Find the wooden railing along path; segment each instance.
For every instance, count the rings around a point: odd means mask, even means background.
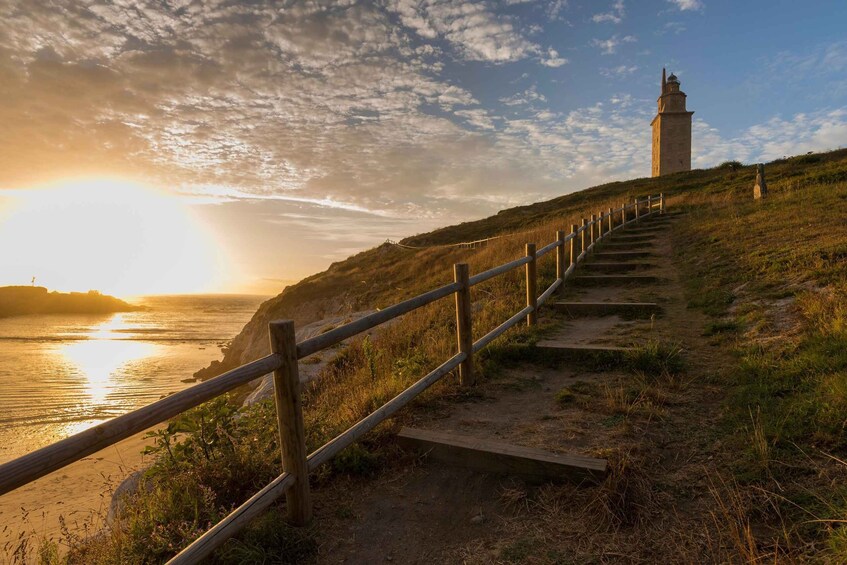
[[[0,495],[7,493],[238,387],[272,372],[284,472],[173,558],[169,563],[178,564],[196,563],[208,555],[284,494],[286,498],[289,521],[296,526],[310,522],[312,511],[308,475],[400,409],[433,384],[458,367],[460,385],[474,385],[473,355],[509,329],[525,319],[530,326],[536,323],[538,310],[574,271],[596,244],[614,231],[652,214],[665,212],[664,194],[631,202],[583,220],[580,226],[572,225],[570,233],[558,230],[556,240],[540,249],[531,243],[526,244],[526,256],[470,277],[468,264],[454,264],[454,282],[404,301],[315,337],[296,343],[294,323],[290,320],[269,323],[271,354],[4,464],[0,466]],[[298,360],[325,349],[404,314],[451,295],[455,297],[458,351],[455,355],[381,407],[312,453],[307,454],[302,413]],[[476,341],[472,340],[471,287],[525,265],[526,279],[526,307]],[[540,296],[537,291],[536,265],[540,257],[556,251],[556,279]]]

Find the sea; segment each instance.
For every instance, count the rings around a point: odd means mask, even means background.
[[[222,357],[221,348],[237,335],[266,297],[247,295],[162,295],[130,298],[129,302],[146,307],[144,311],[99,315],[47,315],[0,318],[0,464],[190,386],[193,373]]]

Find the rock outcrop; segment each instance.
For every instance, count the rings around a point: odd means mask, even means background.
[[[144,307],[133,305],[112,296],[104,295],[97,291],[91,290],[86,293],[76,292],[67,293],[49,292],[47,288],[31,286],[7,286],[0,288],[0,317],[40,314],[102,314],[140,310]]]
[[[224,358],[195,373],[194,378],[205,380],[269,354],[268,323],[273,320],[288,319],[294,320],[298,342],[354,320],[373,311],[374,293],[380,283],[365,283],[363,274],[382,259],[389,248],[385,245],[358,254],[342,262],[332,264],[328,270],[305,279],[294,285],[285,288],[281,294],[264,302],[242,330],[224,350]],[[300,364],[301,380],[312,380],[335,355],[331,351],[324,351],[304,360]],[[254,402],[263,397],[273,387],[269,374],[251,384],[254,391],[249,397],[248,402]]]

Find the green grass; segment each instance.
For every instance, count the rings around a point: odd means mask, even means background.
[[[703,332],[703,336],[713,336],[726,333],[734,333],[738,331],[740,326],[739,321],[732,319],[734,320],[718,320],[708,323]]]
[[[709,337],[733,333],[737,339],[712,342],[732,349],[737,362],[722,381],[730,393],[723,428],[717,432],[734,455],[731,466],[735,482],[751,493],[779,493],[768,496],[785,527],[780,536],[784,549],[792,558],[842,562],[847,560],[844,531],[839,524],[815,519],[847,519],[843,490],[819,478],[843,474],[843,465],[826,455],[847,461],[847,251],[847,163],[844,150],[828,154],[799,156],[767,165],[771,195],[764,201],[753,201],[747,183],[722,194],[714,189],[686,196],[683,201],[691,221],[680,223],[675,231],[679,263],[684,269],[690,305],[713,317],[702,332]],[[773,524],[775,517],[763,512],[761,506],[746,509],[748,519]]]
[[[658,341],[652,340],[626,353],[623,361],[625,367],[634,372],[654,376],[666,374],[677,375],[682,373],[685,368],[682,350],[679,346]]]
[[[554,398],[557,404],[562,407],[567,406],[571,404],[576,400],[577,396],[570,388],[563,388],[557,392]]]
[[[317,553],[319,544],[318,533],[314,528],[297,528],[289,526],[285,523],[286,517],[280,510],[275,509],[262,515],[248,525],[238,537],[227,542],[216,554],[216,561],[226,563],[271,563],[283,565],[304,563],[310,561]]]

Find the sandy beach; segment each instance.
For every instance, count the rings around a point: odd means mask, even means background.
[[[220,347],[240,331],[264,298],[238,295],[139,296],[133,301],[147,307],[141,311],[108,315],[69,315],[19,316],[0,319],[0,451],[0,463],[9,461],[97,424],[139,408],[192,385],[191,374],[220,356]],[[51,538],[61,544],[68,533],[81,536],[99,530],[109,507],[111,493],[128,475],[149,463],[140,456],[146,440],[143,432],[10,493],[0,496],[0,563],[11,563],[15,550],[23,544],[32,548]]]
[[[11,562],[15,551],[24,544],[33,552],[43,541],[54,540],[62,547],[66,546],[66,537],[63,531],[76,535],[92,534],[102,527],[109,507],[112,492],[128,475],[150,463],[151,458],[142,456],[140,451],[151,442],[141,433],[83,459],[27,485],[0,497],[0,562]],[[26,562],[35,562],[35,556],[31,554]]]

